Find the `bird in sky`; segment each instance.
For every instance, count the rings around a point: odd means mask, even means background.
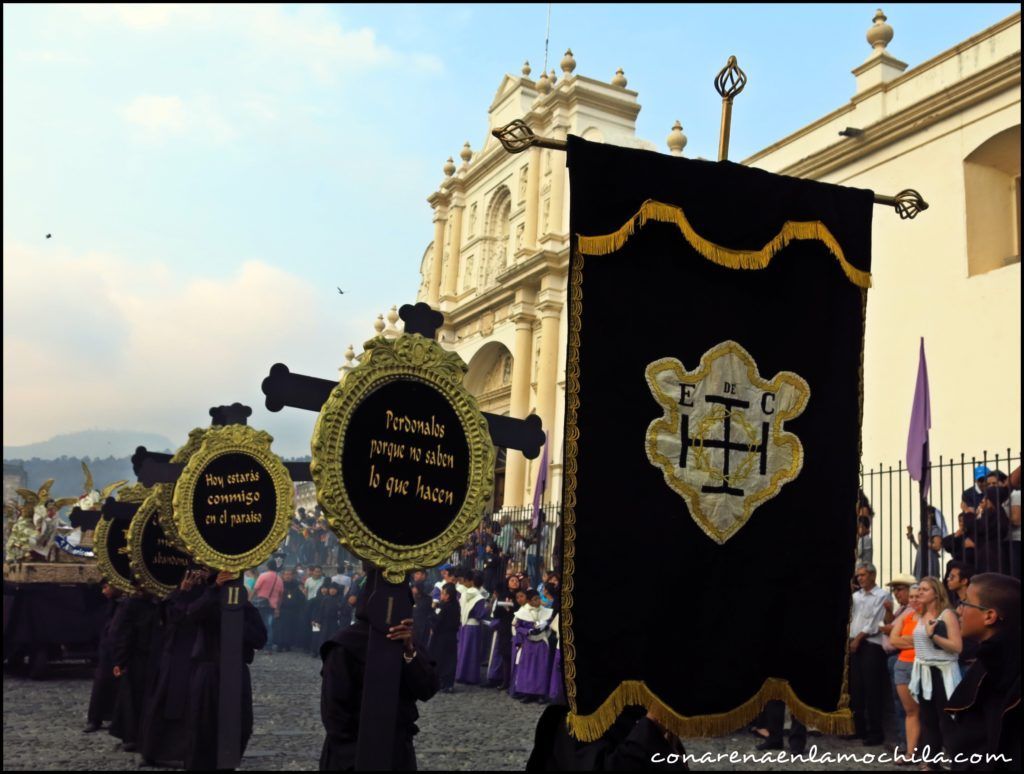
[[[52,236],[53,235],[48,233],[46,236],[46,239],[50,239]]]
[[[344,291],[339,287],[337,287],[338,293],[342,295],[344,294]]]

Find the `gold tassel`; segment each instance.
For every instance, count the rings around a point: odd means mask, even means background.
[[[571,734],[582,742],[596,741],[603,735],[627,706],[643,706],[667,729],[681,737],[710,737],[728,734],[754,721],[768,701],[779,700],[786,702],[793,716],[808,726],[830,735],[839,735],[853,733],[852,713],[846,708],[833,712],[825,712],[806,704],[799,699],[787,681],[777,678],[767,678],[758,693],[745,703],[725,713],[689,717],[678,714],[640,681],[623,681],[593,714],[583,716],[571,711],[566,720]]]
[[[850,264],[837,240],[827,227],[820,221],[787,221],[777,235],[759,250],[736,250],[707,241],[695,231],[679,207],[648,199],[636,214],[612,234],[596,236],[577,235],[579,252],[600,257],[619,251],[636,232],[650,221],[675,224],[689,244],[705,258],[718,265],[733,269],[757,270],[766,268],[776,254],[794,240],[813,240],[821,242],[836,258],[848,279],[857,286],[868,289],[871,285],[871,275]]]

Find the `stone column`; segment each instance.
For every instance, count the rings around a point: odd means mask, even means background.
[[[461,241],[464,204],[460,202],[457,204],[453,204],[451,212],[452,225],[451,230],[451,240],[448,264],[444,276],[441,297],[455,297],[457,288],[457,280],[460,268]]]
[[[564,226],[563,209],[567,170],[566,165],[566,153],[553,151],[551,165],[551,186],[550,190],[551,202],[550,219],[548,231],[550,235],[563,235],[567,230]],[[558,127],[554,133],[555,137],[564,140],[567,134],[564,128]]]
[[[560,313],[563,305],[559,300],[542,298],[549,291],[542,291],[542,297],[538,306],[541,322],[541,347],[537,381],[537,409],[542,421],[542,425],[548,436],[549,464],[553,461],[552,456],[560,433],[554,426],[556,400]],[[552,501],[553,487],[547,486],[543,502],[548,503]]]
[[[521,312],[514,317],[515,327],[510,408],[510,416],[517,418],[524,418],[529,410],[531,381],[531,348],[534,316]],[[508,506],[520,506],[524,504],[526,460],[521,451],[508,449],[506,459],[504,504]]]
[[[527,186],[525,210],[525,229],[523,246],[530,250],[535,250],[537,246],[538,232],[538,222],[540,178],[541,173],[540,166],[540,148],[532,147],[527,152],[529,156],[527,178]]]
[[[436,309],[439,305],[440,288],[441,284],[444,250],[444,235],[447,217],[447,208],[438,205],[435,209],[434,218],[434,237],[432,263],[428,285],[427,300],[428,305]]]

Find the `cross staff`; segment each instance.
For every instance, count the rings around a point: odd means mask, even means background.
[[[319,412],[338,382],[290,372],[286,365],[279,363],[273,366],[262,384],[262,390],[266,397],[265,405],[268,410],[275,412],[282,410],[285,406]],[[491,438],[496,447],[509,448],[521,451],[527,459],[534,459],[539,456],[545,437],[541,425],[540,417],[534,414],[522,419],[481,412],[487,422]],[[405,323],[405,334],[419,333],[429,340],[436,339],[436,331],[443,323],[443,315],[421,302],[414,305],[403,305],[398,314]],[[308,472],[308,463],[298,463],[305,465]]]
[[[242,692],[243,604],[237,601],[248,597],[243,593],[232,591],[243,586],[240,577],[224,584],[221,590],[221,619],[217,765],[218,769],[235,769],[240,762],[241,740],[241,708],[238,700]],[[139,481],[148,487],[158,483],[175,484],[184,469],[185,464],[169,462],[173,455],[150,452],[140,445],[132,458],[133,468]],[[236,424],[246,425],[252,409],[237,402],[228,406],[213,407],[209,411],[213,427]],[[305,474],[305,480],[309,479],[309,463],[298,463],[296,468],[289,467],[289,473],[293,476]]]
[[[379,568],[372,566],[368,568],[366,611],[370,626],[356,756],[356,770],[390,770],[394,764],[392,757],[398,694],[401,674],[401,647],[386,638],[389,628],[411,614],[408,584],[387,582]],[[273,365],[262,385],[269,411],[279,411],[286,406],[320,412],[339,382],[291,373],[283,363]],[[494,446],[517,449],[530,459],[538,457],[545,438],[539,415],[520,419],[483,413]],[[399,315],[405,323],[405,334],[418,334],[430,341],[435,341],[437,329],[444,323],[444,316],[424,303],[401,306]]]

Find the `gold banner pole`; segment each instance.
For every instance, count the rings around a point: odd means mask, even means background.
[[[532,147],[538,147],[561,151],[566,151],[568,145],[566,141],[536,135],[523,119],[516,119],[506,125],[492,130],[492,135],[498,139],[506,151],[513,154],[522,152]],[[902,219],[913,219],[918,214],[929,207],[919,192],[913,189],[905,189],[893,196],[875,194],[874,202],[879,205],[892,207]],[[728,146],[728,120],[731,115],[731,101],[723,97],[723,129],[724,151]],[[739,93],[739,88],[732,95]]]
[[[733,100],[745,87],[747,80],[745,73],[739,67],[735,56],[730,56],[725,67],[720,71],[715,80],[715,87],[722,99],[722,113],[719,142],[719,161],[724,161],[728,159],[728,153],[731,125]]]

